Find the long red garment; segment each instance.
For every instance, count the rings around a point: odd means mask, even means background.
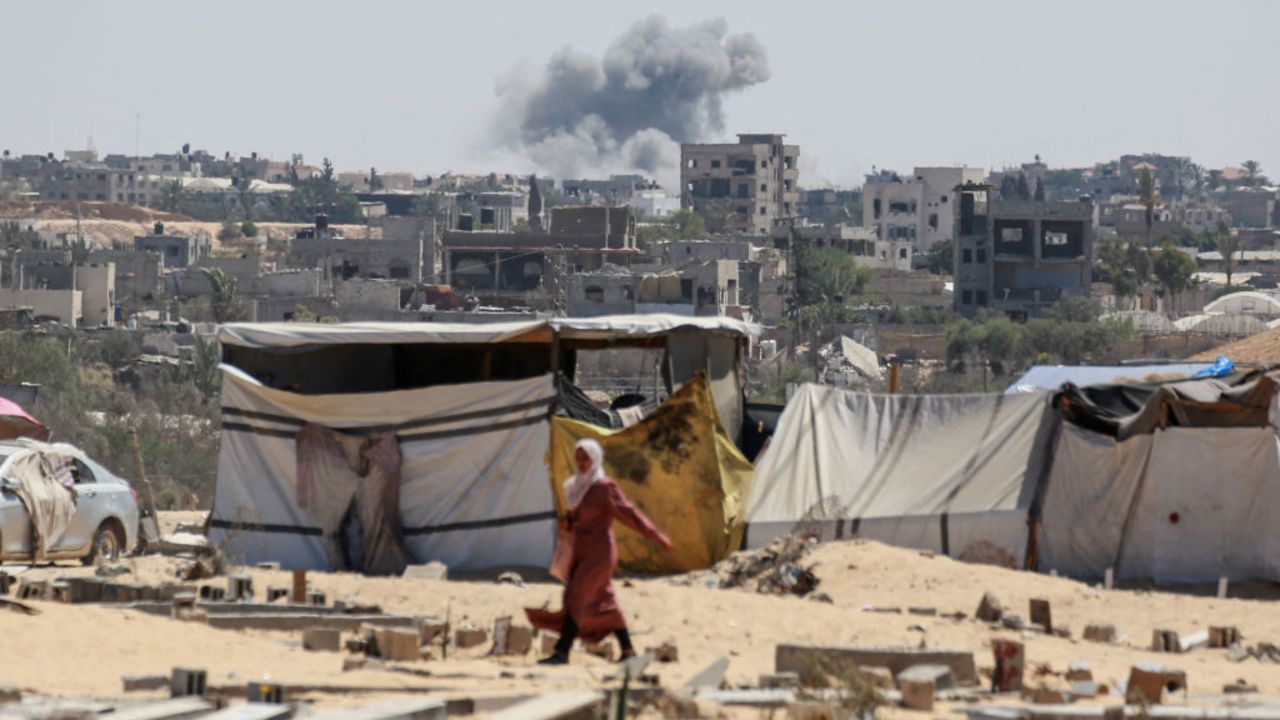
[[[614,480],[605,477],[590,488],[576,509],[567,513],[573,540],[573,562],[563,599],[563,610],[525,609],[529,620],[537,628],[554,632],[561,632],[566,612],[575,620],[583,640],[589,643],[599,642],[616,630],[625,629],[626,625],[612,585],[612,575],[617,562],[617,546],[612,524],[615,519],[654,542],[665,543],[667,538],[643,513],[630,503]]]

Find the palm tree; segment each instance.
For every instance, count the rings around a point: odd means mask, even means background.
[[[236,293],[237,281],[221,268],[201,267],[200,271],[209,282],[212,290],[210,309],[214,322],[222,324],[240,319],[241,310]]]
[[[1216,249],[1223,258],[1224,269],[1227,277],[1227,286],[1231,288],[1234,269],[1235,255],[1240,249],[1241,242],[1240,237],[1232,232],[1225,222],[1220,221],[1218,225],[1218,231],[1214,239]]]
[[[1241,168],[1244,172],[1248,186],[1254,186],[1257,182],[1261,175],[1262,169],[1260,163],[1255,160],[1247,160],[1242,163]]]
[[[1140,202],[1145,208],[1145,244],[1149,247],[1151,246],[1154,217],[1154,210],[1157,200],[1154,180],[1149,169],[1144,168],[1139,178],[1140,192]]]

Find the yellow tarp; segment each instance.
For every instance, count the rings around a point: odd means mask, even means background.
[[[553,417],[549,462],[558,512],[564,513],[563,480],[571,474],[571,457],[575,443],[584,436],[598,439],[605,451],[605,471],[620,484],[626,495],[673,541],[674,550],[666,554],[626,527],[616,523],[620,565],[628,571],[649,574],[683,572],[707,567],[740,548],[753,478],[753,468],[721,426],[705,374],[699,373],[644,420],[624,430],[610,430],[562,417]]]

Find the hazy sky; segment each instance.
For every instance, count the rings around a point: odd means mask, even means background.
[[[5,93],[0,110],[0,147],[19,153],[83,148],[90,137],[100,152],[134,152],[136,115],[140,115],[141,152],[176,151],[184,141],[213,152],[258,153],[282,159],[297,151],[314,163],[327,154],[340,169],[408,170],[420,174],[460,171],[535,169],[527,156],[494,147],[495,82],[514,68],[540,69],[551,55],[566,46],[597,56],[636,21],[657,13],[677,27],[723,16],[732,32],[752,32],[767,49],[771,79],[724,100],[727,140],[735,132],[784,132],[802,148],[802,185],[857,184],[873,165],[905,170],[914,165],[966,164],[991,168],[1028,160],[1037,152],[1052,166],[1081,165],[1131,152],[1187,154],[1210,168],[1257,158],[1273,176],[1280,176],[1280,2],[1231,0],[902,2],[654,1],[640,3],[558,0],[551,2],[384,2],[376,1],[70,2],[5,0],[0,6]]]

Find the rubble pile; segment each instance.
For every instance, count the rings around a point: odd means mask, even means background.
[[[687,585],[703,584],[724,589],[740,588],[764,594],[807,596],[816,589],[820,581],[815,573],[813,565],[806,565],[801,561],[817,544],[817,539],[804,535],[792,534],[778,538],[764,548],[752,551],[740,551],[723,560],[707,570],[689,574],[673,580],[676,584]]]

